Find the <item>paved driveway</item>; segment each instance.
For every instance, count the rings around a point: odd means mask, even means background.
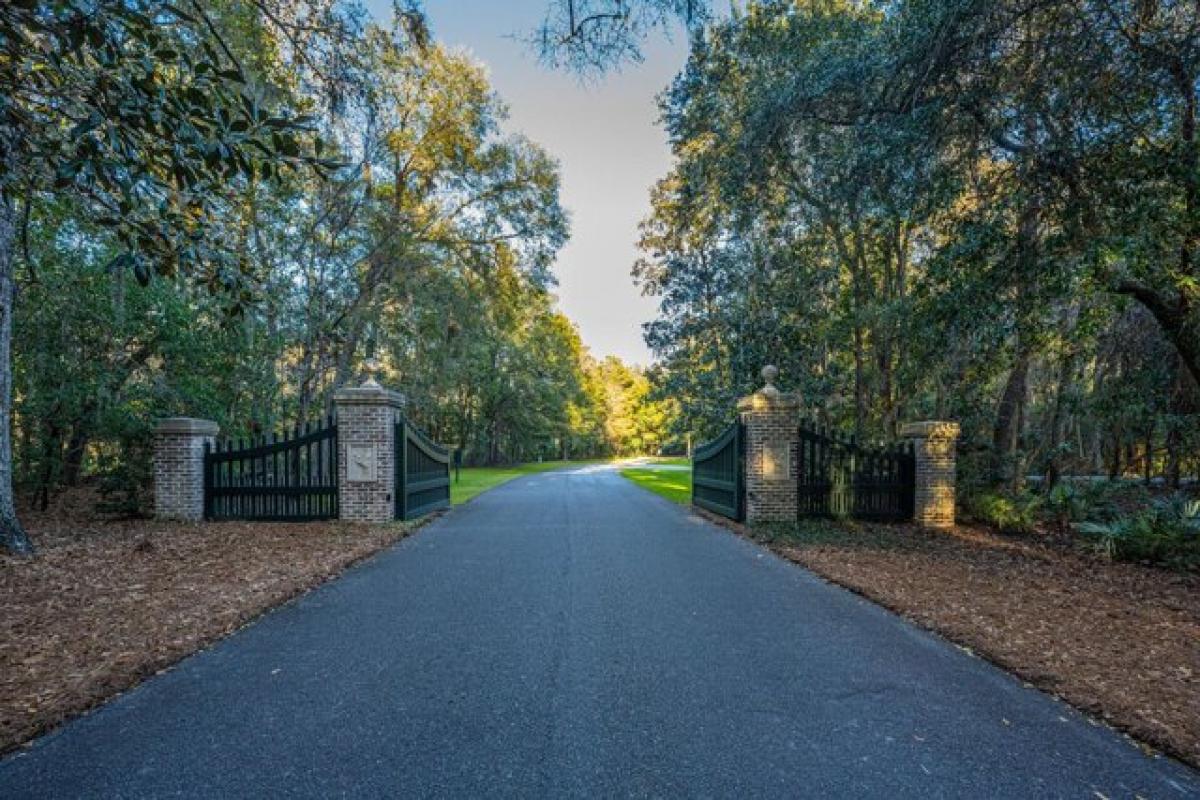
[[[525,477],[484,495],[371,561],[0,763],[0,797],[645,797],[1200,797],[1198,775],[1169,760],[1148,758],[1128,742],[975,658],[626,482],[606,467]]]

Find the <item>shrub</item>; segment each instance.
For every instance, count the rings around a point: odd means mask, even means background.
[[[1177,495],[1155,501],[1146,509],[1105,522],[1083,522],[1075,525],[1075,529],[1088,539],[1095,549],[1113,560],[1145,562],[1180,569],[1200,569],[1200,502]]]
[[[1014,495],[995,493],[984,493],[974,496],[968,503],[968,510],[974,519],[1008,533],[1030,533],[1034,531],[1041,499],[1033,495],[1027,494]]]
[[[1140,510],[1151,504],[1151,495],[1148,489],[1139,483],[1123,481],[1093,481],[1075,482],[1063,481],[1042,495],[1040,507],[1043,518],[1064,528],[1076,522],[1114,520],[1123,514]]]
[[[1093,507],[1094,500],[1090,492],[1069,483],[1059,483],[1046,493],[1041,506],[1044,516],[1064,528],[1071,523],[1083,520],[1088,516],[1089,509]]]
[[[144,517],[151,509],[153,494],[153,433],[149,425],[131,420],[122,430],[120,439],[98,448],[94,469],[99,478],[96,509],[100,514],[126,518]]]

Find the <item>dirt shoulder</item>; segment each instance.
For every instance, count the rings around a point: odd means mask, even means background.
[[[980,528],[962,527],[950,533],[935,533],[904,526],[812,522],[797,530],[749,530],[742,526],[729,526],[827,579],[848,588],[961,645],[1140,740],[1200,767],[1200,577],[1134,565],[1113,563],[1036,540],[1015,540]]]
[[[28,562],[0,556],[0,753],[11,748],[104,701],[234,631],[266,611],[342,572],[345,568],[404,537],[415,525],[356,526],[339,523],[223,523],[196,525],[150,522],[102,522],[32,515],[25,520],[40,554]]]

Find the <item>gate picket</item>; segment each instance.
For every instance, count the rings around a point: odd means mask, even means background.
[[[871,520],[904,520],[912,517],[915,472],[912,446],[898,445],[893,448],[872,448],[860,446],[854,437],[840,438],[831,430],[801,425],[798,430],[799,452],[797,483],[797,512],[799,517],[835,517],[848,516]]]
[[[205,518],[212,520],[258,520],[301,521],[338,518],[336,453],[337,427],[331,416],[324,424],[295,426],[291,439],[273,432],[245,440],[218,442],[215,447],[206,444],[204,458],[204,498]],[[316,445],[316,472],[318,479],[313,482],[313,445]]]

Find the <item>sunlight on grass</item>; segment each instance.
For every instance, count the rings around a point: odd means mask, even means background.
[[[687,459],[670,459],[648,467],[632,467],[621,469],[620,474],[627,479],[673,502],[682,504],[690,502],[691,492],[691,469],[665,469],[655,468],[664,464],[673,465],[677,462],[688,465]]]
[[[500,467],[480,467],[462,468],[460,480],[456,481],[453,467],[451,471],[451,505],[458,505],[467,501],[481,493],[521,476],[540,473],[566,467],[579,466],[599,462],[583,460],[579,461],[552,461]]]

